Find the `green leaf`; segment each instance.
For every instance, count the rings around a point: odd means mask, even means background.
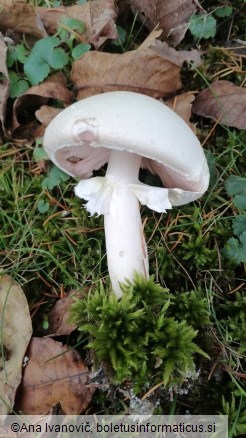
[[[10,96],[11,98],[15,98],[21,95],[26,91],[27,91],[29,87],[29,83],[25,80],[24,79],[20,79],[16,73],[12,71],[9,71],[10,87]]]
[[[226,180],[225,185],[225,187],[228,194],[229,195],[234,197],[233,200],[234,204],[237,208],[242,210],[246,210],[246,178],[241,177],[233,175],[232,175]]]
[[[49,322],[48,317],[46,314],[43,318],[42,327],[45,331],[46,330],[49,328]]]
[[[67,55],[65,51],[61,48],[56,48],[60,43],[60,39],[53,37],[48,37],[37,41],[32,50],[24,65],[24,70],[27,77],[33,86],[43,81],[49,74],[52,68],[55,70],[60,70],[67,64],[69,60]]]
[[[77,39],[76,38],[76,33],[82,34],[85,30],[85,25],[81,20],[69,17],[65,15],[64,15],[60,18],[59,22],[58,31],[59,36],[63,42],[64,42],[68,45],[71,50],[73,46],[73,40]]]
[[[234,238],[230,238],[227,243],[224,249],[223,250],[223,254],[230,260],[235,264],[246,263],[246,231],[240,235],[239,240]]]
[[[42,188],[46,189],[51,190],[55,187],[59,185],[62,181],[67,181],[70,177],[69,175],[64,172],[60,169],[55,166],[53,166],[50,171],[48,176],[43,180],[42,184]]]
[[[224,6],[217,8],[214,12],[214,14],[218,17],[227,17],[231,15],[233,10],[231,6]]]
[[[92,45],[88,44],[81,43],[74,47],[74,49],[72,51],[72,57],[75,59],[79,59],[79,58],[90,50],[91,46]]]
[[[63,25],[67,28],[66,32],[70,29],[76,31],[80,33],[83,33],[85,30],[85,26],[84,22],[78,19],[72,18],[65,15],[63,15],[60,20],[59,23],[59,25]]]
[[[12,67],[15,61],[19,61],[20,63],[24,64],[27,58],[27,52],[25,48],[22,44],[18,44],[15,46],[10,46],[8,47],[7,60],[7,65],[8,67]]]
[[[117,46],[122,46],[125,42],[127,37],[127,33],[121,26],[117,26],[118,39],[117,37],[117,39],[112,41],[112,43],[113,45],[119,47]]]
[[[38,211],[41,213],[45,213],[49,210],[50,204],[41,199],[42,200],[39,200],[37,205],[38,207]]]
[[[246,231],[246,216],[244,215],[237,215],[233,221],[232,227],[233,231],[236,236],[240,236],[242,234]]]
[[[49,159],[49,158],[46,152],[43,147],[35,147],[33,151],[33,156],[34,160],[38,162],[38,161],[45,160]]]
[[[214,19],[211,15],[205,14],[193,14],[190,19],[189,22],[189,28],[192,34],[196,39],[200,39],[202,38],[207,39],[215,36],[216,32],[216,19]]]

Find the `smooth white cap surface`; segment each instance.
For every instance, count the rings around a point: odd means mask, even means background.
[[[209,179],[209,173],[206,159],[202,148],[197,138],[187,124],[174,112],[163,103],[147,96],[131,92],[119,91],[106,93],[90,97],[79,101],[67,108],[55,117],[46,130],[43,143],[44,147],[52,161],[60,168],[69,174],[83,179],[91,176],[93,171],[100,168],[108,161],[111,149],[128,151],[142,156],[141,166],[159,175],[165,188],[169,188],[169,197],[172,205],[181,205],[199,198],[207,190]]]

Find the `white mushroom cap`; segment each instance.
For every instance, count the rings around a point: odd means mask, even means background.
[[[197,138],[187,124],[174,112],[164,104],[150,97],[133,92],[117,91],[93,96],[79,101],[67,108],[55,117],[46,130],[43,144],[51,160],[60,168],[70,175],[79,177],[81,179],[90,177],[93,171],[98,169],[108,162],[111,150],[127,151],[142,156],[141,167],[149,169],[152,173],[156,173],[162,180],[164,187],[169,188],[168,195],[171,204],[176,206],[190,202],[200,197],[207,189],[209,181],[209,173],[206,159],[202,148]]]

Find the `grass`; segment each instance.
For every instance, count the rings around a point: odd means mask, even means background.
[[[142,217],[149,253],[150,273],[161,286],[169,289],[174,298],[175,306],[171,307],[171,316],[181,321],[184,317],[193,328],[198,330],[196,344],[209,355],[211,359],[195,357],[196,374],[171,390],[163,387],[161,379],[154,366],[148,382],[136,393],[140,404],[148,398],[156,407],[156,413],[180,414],[188,410],[194,414],[222,412],[229,415],[231,427],[230,437],[245,433],[246,418],[245,369],[246,361],[245,328],[245,267],[242,263],[236,265],[226,258],[223,249],[233,234],[232,223],[239,212],[225,190],[225,182],[230,175],[245,176],[245,161],[246,137],[245,132],[219,125],[208,120],[193,116],[193,122],[197,124],[197,134],[207,154],[211,175],[210,188],[199,201],[172,210],[165,215],[156,214],[142,207]],[[105,243],[102,217],[89,217],[73,193],[74,182],[71,178],[50,190],[41,188],[49,165],[37,164],[33,157],[33,148],[25,145],[17,146],[11,142],[0,146],[0,268],[19,282],[24,289],[29,302],[35,331],[39,321],[46,321],[49,310],[62,293],[74,288],[80,290],[85,296],[88,290],[95,291],[103,285],[106,291],[110,287],[105,252]],[[231,55],[213,47],[206,42],[202,46],[204,57],[203,66],[198,70],[183,69],[184,86],[188,91],[205,88],[216,77],[224,78],[226,68],[226,78],[237,84],[242,84],[242,69],[238,63],[234,69]],[[115,413],[129,408],[123,394],[126,390],[134,400],[130,390],[134,383],[129,381],[120,385],[110,383],[108,392],[97,392],[91,407],[91,412]],[[202,297],[208,316],[208,323],[203,323],[196,318],[197,295],[192,302],[192,291]],[[140,31],[134,29],[135,23],[134,17],[124,47],[130,47],[134,35],[139,36]],[[38,207],[39,200],[50,203],[48,211],[41,214]],[[224,28],[216,36],[222,39]],[[182,44],[187,45],[188,36]],[[84,344],[80,349],[85,354]],[[142,181],[147,177],[143,172]]]
[[[29,158],[25,160],[15,157],[4,157],[3,168],[1,176],[1,220],[2,232],[1,236],[2,260],[2,265],[6,271],[13,272],[23,280],[27,280],[26,276],[31,275],[30,282],[33,278],[31,273],[37,271],[45,277],[47,281],[55,287],[56,269],[62,272],[64,284],[68,283],[78,286],[81,274],[79,270],[81,252],[85,255],[87,249],[98,246],[98,250],[93,256],[100,255],[101,250],[99,241],[92,238],[84,238],[89,234],[95,223],[95,219],[89,220],[84,212],[81,216],[80,200],[73,199],[68,207],[69,199],[65,199],[64,195],[71,196],[71,190],[72,184],[57,188],[54,199],[50,193],[46,193],[51,207],[48,215],[43,215],[38,212],[37,204],[39,199],[43,195],[41,187],[43,176],[33,174],[29,166],[36,166],[32,159],[32,151],[25,151]],[[95,268],[100,270],[101,260],[99,256]],[[81,246],[80,251],[73,251],[77,246]],[[4,155],[6,147],[1,147]],[[71,215],[75,209],[77,214]],[[87,229],[84,222],[86,216]],[[74,277],[74,268],[77,275]],[[52,204],[55,199],[54,207]],[[83,247],[87,246],[86,251]]]

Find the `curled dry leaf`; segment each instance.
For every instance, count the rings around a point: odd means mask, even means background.
[[[163,30],[162,37],[168,44],[174,47],[182,40],[188,28],[191,15],[202,10],[203,10],[198,1],[190,0],[128,0],[134,14],[137,13],[141,20],[145,23],[149,30],[152,31],[157,25]]]
[[[56,303],[49,313],[48,318],[49,326],[48,330],[48,334],[55,335],[68,335],[76,329],[76,325],[73,324],[68,321],[69,313],[69,309],[74,302],[74,297],[77,292],[72,290],[67,296],[57,301]]]
[[[35,112],[43,105],[47,104],[49,99],[54,99],[59,100],[67,104],[71,102],[72,98],[72,93],[67,88],[67,84],[64,75],[60,72],[59,72],[52,75],[42,83],[30,88],[21,96],[16,99],[13,108],[13,117],[11,131],[14,135],[15,138],[26,138],[32,141],[35,137],[35,132],[39,126],[34,116]],[[23,114],[25,114],[25,119],[23,119]]]
[[[42,105],[39,110],[36,111],[35,114],[36,117],[39,122],[41,122],[45,129],[55,116],[63,110],[58,108],[57,108],[46,105]]]
[[[1,0],[0,17],[0,31],[4,34],[11,29],[13,37],[18,39],[20,37],[24,34],[33,37],[37,39],[45,37],[47,35],[42,22],[38,14],[33,5],[27,3],[27,2],[16,0]]]
[[[168,106],[180,116],[189,125],[191,129],[195,132],[195,127],[190,121],[191,114],[192,104],[195,98],[194,94],[190,92],[189,92],[179,95],[178,95],[171,99],[166,100],[165,103]]]
[[[165,43],[155,40],[152,34],[146,40],[137,50],[130,51],[123,54],[115,54],[103,52],[89,52],[84,55],[82,59],[77,60],[73,65],[71,78],[78,90],[78,94],[77,98],[80,99],[107,91],[124,90],[139,92],[156,98],[160,98],[176,92],[181,86],[179,74],[181,65],[188,54],[190,60],[190,52],[185,52],[186,56],[183,56],[182,51],[178,52],[174,49],[168,51]],[[168,53],[168,60],[165,54]],[[162,48],[163,54],[161,52]]]
[[[0,279],[0,326],[1,332],[0,355],[0,414],[3,415],[11,412],[13,407],[16,391],[21,381],[23,365],[23,359],[32,334],[32,327],[27,300],[24,293],[19,285],[8,275],[3,275]]]
[[[33,338],[27,352],[29,359],[28,363],[24,370],[23,378],[18,397],[18,402],[15,408],[26,414],[30,415],[51,413],[54,406],[60,403],[62,409],[65,414],[78,414],[84,412],[87,408],[92,398],[95,388],[89,382],[88,368],[81,359],[79,354],[74,350],[69,350],[70,347],[49,338]]]
[[[181,67],[182,66],[184,62],[191,62],[197,67],[201,65],[202,61],[199,52],[195,49],[189,50],[191,51],[183,50],[179,50],[181,51],[176,50],[168,45],[166,42],[162,42],[156,39],[154,47],[151,44],[150,48],[157,54],[163,57],[164,57],[177,65]]]
[[[100,47],[107,39],[116,39],[118,35],[116,29],[115,20],[117,15],[114,0],[96,0],[92,2],[87,2],[81,5],[67,6],[69,7],[47,8],[41,7],[37,8],[38,14],[39,14],[46,29],[49,34],[54,34],[57,30],[59,21],[62,15],[65,15],[71,18],[75,18],[81,20],[85,24],[86,30],[84,34],[80,35],[80,41],[91,43],[96,48]]]
[[[211,87],[204,90],[199,94],[193,103],[192,110],[195,114],[215,120],[222,124],[235,127],[239,129],[246,129],[246,89],[245,89],[225,80],[221,80],[212,84]]]
[[[58,108],[46,105],[42,105],[35,113],[36,118],[41,124],[38,128],[35,133],[36,138],[43,137],[46,128],[53,119],[54,118],[63,110]]]

